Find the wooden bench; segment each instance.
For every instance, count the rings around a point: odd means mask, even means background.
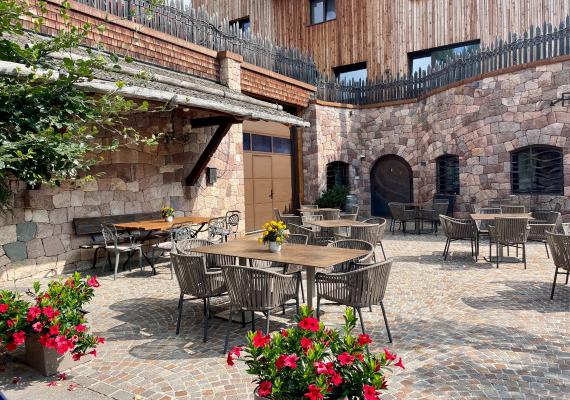
[[[103,239],[101,225],[112,225],[118,223],[131,222],[161,219],[161,212],[151,212],[149,213],[140,213],[105,216],[97,217],[75,218],[73,222],[76,235],[87,235],[91,236],[91,242],[92,243],[80,246],[81,249],[95,249],[93,260],[93,268],[95,268],[98,250],[105,247],[105,243]]]

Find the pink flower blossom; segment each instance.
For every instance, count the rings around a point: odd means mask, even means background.
[[[96,288],[100,287],[100,285],[98,281],[97,280],[96,276],[92,276],[87,282],[87,284],[88,286]]]
[[[33,330],[36,332],[41,332],[43,328],[43,325],[38,321],[32,325]]]
[[[97,352],[96,349],[94,349],[90,351],[89,354],[93,355],[93,357],[96,357],[97,356]]]
[[[309,392],[304,394],[304,398],[305,397],[309,398],[309,400],[319,400],[324,398],[319,387],[313,384],[310,384],[308,388]]]
[[[80,352],[76,352],[78,353],[73,353],[72,355],[72,359],[75,361],[79,361],[84,354]]]
[[[35,318],[41,314],[41,310],[40,308],[36,306],[33,306],[29,308],[27,315],[27,321],[30,322],[34,320]]]
[[[300,341],[301,346],[305,351],[305,352],[309,350],[313,345],[313,343],[311,339],[303,337],[302,339],[301,337],[301,343]]]
[[[393,354],[386,348],[384,348],[385,355],[387,360],[390,361],[392,361],[396,359],[397,358],[395,354]]]
[[[105,343],[105,339],[101,337],[98,337],[97,339],[97,343],[99,344],[103,344]]]
[[[364,400],[380,400],[379,396],[377,395],[377,391],[375,387],[373,386],[368,385],[364,384],[363,387]]]
[[[25,337],[25,332],[23,331],[18,331],[13,334],[13,341],[15,345],[19,345],[23,343],[24,343]]]
[[[60,333],[59,329],[59,325],[54,325],[50,327],[49,331],[50,335],[58,335]]]
[[[262,397],[265,397],[270,395],[272,391],[272,383],[267,381],[262,381],[264,382],[260,382],[258,389],[258,395]]]
[[[346,352],[343,353],[337,356],[338,361],[344,366],[345,365],[351,365],[354,361],[355,357]]]
[[[241,347],[233,347],[228,354],[227,359],[227,363],[229,366],[233,366],[234,364],[234,355],[236,358],[240,357],[242,349]]]
[[[86,330],[86,326],[81,324],[78,324],[75,328],[77,332],[85,332]]]
[[[404,364],[403,366],[402,358],[399,358],[398,363],[397,361],[394,365],[402,369],[405,369]]]
[[[55,312],[51,306],[46,306],[42,311],[45,316],[49,319],[55,318],[56,314]]]
[[[253,344],[255,348],[263,347],[271,342],[270,341],[270,337],[269,335],[263,336],[263,334],[258,330],[253,338]]]
[[[372,343],[372,341],[369,335],[367,334],[361,334],[360,336],[359,334],[358,342],[359,346],[363,346]]]
[[[306,318],[305,318],[299,322],[299,326],[303,329],[315,332],[319,331],[320,327],[319,322],[316,318],[312,317],[308,317]]]
[[[341,385],[340,384],[344,381],[338,372],[333,370],[331,374],[331,383],[335,386]]]
[[[10,305],[2,303],[4,304],[0,304],[0,314],[2,314],[6,313],[9,307],[9,306]]]

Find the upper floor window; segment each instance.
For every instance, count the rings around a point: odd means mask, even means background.
[[[246,17],[230,21],[230,27],[234,27],[241,31],[241,32],[245,34],[250,32],[251,25],[249,16],[247,17]]]
[[[344,162],[339,161],[335,161],[327,164],[327,189],[330,189],[335,186],[342,186],[349,187],[349,164]]]
[[[542,145],[531,145],[511,152],[511,170],[512,192],[515,194],[545,194],[562,195],[564,191],[563,162],[563,157],[561,149],[557,147]]]
[[[460,187],[459,182],[459,160],[458,156],[446,154],[436,158],[436,178],[437,194],[459,194]]]
[[[243,132],[243,151],[266,152],[285,154],[291,154],[292,150],[292,146],[291,139],[287,138]]]
[[[336,0],[310,0],[310,16],[311,24],[316,24],[321,23],[327,21],[336,19]]]
[[[348,83],[353,82],[366,81],[367,77],[367,67],[366,62],[337,67],[333,68],[334,73],[337,78],[342,82]]]
[[[478,50],[480,46],[480,42],[479,40],[465,42],[414,52],[408,54],[409,68],[411,73],[426,71],[428,67],[435,67],[445,62],[450,57],[463,54],[469,51]]]

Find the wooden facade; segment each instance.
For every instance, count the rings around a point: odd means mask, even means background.
[[[204,5],[209,11],[233,19],[250,16],[253,31],[271,37],[280,45],[297,47],[312,54],[321,71],[330,73],[333,67],[367,61],[368,77],[375,78],[388,70],[393,74],[408,71],[408,53],[429,48],[478,39],[485,45],[494,41],[497,37],[506,39],[509,32],[522,33],[532,25],[541,25],[546,22],[557,26],[570,12],[570,0],[347,0],[336,0],[337,19],[316,25],[310,25],[309,0],[193,0],[193,6]]]

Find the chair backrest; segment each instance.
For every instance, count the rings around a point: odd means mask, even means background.
[[[289,234],[286,239],[286,243],[297,244],[301,244],[305,245],[308,243],[308,239],[309,239],[308,235],[302,234]]]
[[[441,199],[436,201],[435,201],[433,205],[436,215],[447,215],[448,211],[449,201],[442,202]]]
[[[359,210],[361,208],[357,205],[355,205],[351,207],[350,214],[356,214],[358,217]]]
[[[502,243],[521,243],[526,242],[528,234],[528,218],[507,218],[499,217],[495,219],[495,225],[497,240]]]
[[[401,203],[390,202],[388,205],[391,215],[394,220],[399,220],[403,218],[405,208],[405,204]]]
[[[206,239],[202,239],[190,238],[188,239],[182,239],[176,241],[176,249],[178,253],[186,255],[199,255],[202,253],[195,253],[191,250],[194,248],[213,245],[216,243]]]
[[[546,232],[547,242],[551,251],[553,261],[556,267],[561,268],[565,270],[570,270],[570,236],[565,234],[554,233],[550,232]]]
[[[566,235],[570,235],[570,223],[563,223],[561,224],[561,228],[558,232]]]
[[[385,218],[377,217],[373,217],[365,220],[363,222],[370,224],[378,224],[379,226],[377,240],[377,242],[379,242],[383,239],[387,225],[387,221]]]
[[[274,208],[274,215],[276,220],[278,221],[282,221],[282,215],[280,210],[276,208]]]
[[[181,292],[196,297],[203,297],[208,296],[209,292],[207,282],[207,271],[202,257],[198,256],[173,253],[171,256],[172,265],[178,280]]]
[[[171,240],[175,242],[187,240],[195,238],[201,225],[191,224],[175,224],[170,228],[171,236]]]
[[[282,215],[281,217],[281,221],[282,221],[288,226],[291,224],[302,225],[302,220],[301,216],[288,216]]]
[[[320,210],[319,212],[322,217],[323,220],[336,220],[340,219],[340,210]]]
[[[523,205],[502,205],[500,207],[501,209],[501,213],[511,214],[515,213],[519,214],[517,213],[523,214],[527,212],[526,207]]]
[[[356,265],[355,270],[346,274],[349,278],[349,292],[348,305],[363,306],[374,304],[379,304],[384,298],[392,265],[393,259],[384,261],[368,265]]]
[[[471,203],[467,203],[466,205],[465,203],[466,212],[470,214],[472,214],[476,213],[476,209],[475,206]]]
[[[230,233],[235,233],[237,232],[239,228],[239,224],[241,215],[241,211],[237,210],[233,210],[226,212],[225,222],[226,226],[226,227]]]
[[[549,213],[546,219],[546,223],[549,224],[560,225],[562,222],[561,215],[559,212],[555,212],[553,211]]]
[[[283,287],[286,285],[291,285],[292,281],[288,279],[284,280],[278,278],[284,275],[267,270],[241,266],[222,266],[223,275],[228,289],[228,293],[232,306],[249,310],[263,310],[281,305],[283,293],[293,288]]]
[[[317,209],[319,208],[318,205],[314,204],[301,204],[301,209]]]
[[[501,208],[495,207],[483,207],[485,208],[480,208],[479,213],[482,214],[501,214]]]
[[[556,212],[561,212],[562,208],[562,205],[560,203],[556,203],[554,206],[553,211]]]
[[[116,247],[118,243],[118,235],[116,227],[113,225],[101,224],[101,230],[102,236],[106,246],[112,247]]]
[[[334,265],[332,268],[332,272],[336,273],[341,272],[347,272],[351,270],[354,263],[369,263],[372,258],[374,250],[374,245],[368,242],[362,240],[352,239],[345,239],[329,243],[327,246],[329,247],[349,249],[358,250],[363,250],[369,252],[366,256],[351,260],[338,264]]]
[[[305,225],[310,225],[310,222],[321,220],[324,218],[321,214],[317,214],[310,212],[301,212],[301,216],[302,224]]]
[[[226,227],[226,217],[219,217],[217,218],[213,218],[209,220],[208,225],[208,240],[223,240]]]
[[[445,215],[439,215],[439,219],[441,224],[444,235],[448,238],[453,239],[465,239],[474,238],[476,234],[475,221],[468,219],[464,220],[450,217]]]
[[[380,228],[380,224],[372,224],[364,226],[352,226],[350,230],[350,239],[356,239],[365,241],[374,245],[378,242],[378,236]]]

